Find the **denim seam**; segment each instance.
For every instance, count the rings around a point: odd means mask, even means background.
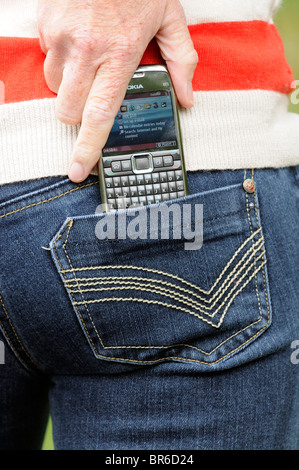
[[[6,316],[11,328],[14,335],[22,350],[36,369],[40,370],[39,366],[37,365],[23,345],[12,323],[4,303],[2,296],[0,294],[0,302],[2,306],[4,312]],[[13,350],[18,358],[25,368],[29,370],[33,373],[35,374],[36,372],[28,363],[23,360],[14,345],[14,343],[11,339],[4,326],[2,321],[0,321],[1,326],[6,337]]]
[[[265,270],[263,266],[262,272],[264,284],[265,297],[267,306],[268,316],[268,322],[267,327],[270,322],[270,309],[267,291],[267,288],[265,274]],[[259,226],[259,223],[257,211],[257,205],[256,196],[254,193],[255,207],[255,214],[256,218],[257,226]],[[254,181],[254,169],[252,169],[252,178]]]
[[[60,194],[33,204],[28,205],[7,213],[0,216],[0,219],[19,212],[32,207],[48,202],[52,201],[63,196],[78,190],[84,188],[97,184],[97,182],[93,182],[83,186],[77,187]],[[10,325],[12,331],[15,337],[17,342],[24,353],[28,358],[34,367],[40,372],[42,371],[34,361],[28,352],[23,345],[13,325],[4,303],[3,299],[0,295],[0,301],[4,312]],[[36,371],[23,359],[22,359],[9,335],[8,334],[2,322],[0,322],[4,333],[12,348],[18,358],[25,368],[36,375]]]
[[[267,329],[270,323],[270,310],[268,301],[267,288],[265,278],[265,274],[264,267],[263,265],[262,272],[263,279],[264,285],[264,290],[267,307],[268,316],[268,320],[267,325],[266,325],[261,329],[259,333],[260,333],[266,329]],[[250,218],[249,208],[248,193],[246,193],[246,204],[248,213],[248,217],[251,233],[252,231],[252,224]],[[254,195],[254,200],[255,216],[257,225],[259,228],[259,222],[257,212],[257,202],[255,192]],[[259,309],[261,313],[261,308],[260,299],[257,286],[257,278],[256,281],[256,293]],[[251,169],[251,178],[254,182],[254,169]],[[246,179],[247,170],[245,170],[244,173],[244,179]],[[261,238],[264,236],[260,234],[259,233],[259,237]],[[265,261],[267,261],[266,259],[265,257]]]
[[[253,233],[253,229],[252,224],[250,217],[249,206],[249,197],[247,192],[246,194],[246,203],[247,213],[250,229],[251,233]],[[257,286],[257,279],[255,276],[255,290],[259,309],[261,313],[261,310],[260,299]],[[246,179],[247,171],[246,169],[244,172],[244,179]],[[251,170],[252,174],[251,177],[254,182],[254,177],[253,170]],[[256,200],[254,206],[255,208],[256,206]]]
[[[60,194],[54,196],[45,200],[38,201],[37,203],[34,203],[6,213],[0,216],[0,219],[19,212],[36,206],[44,203],[52,201],[66,195],[78,190],[97,184],[99,184],[97,182],[93,182],[82,186],[77,187]]]
[[[0,202],[0,210],[4,209],[7,205],[8,206],[14,205],[25,200],[31,199],[31,198],[41,194],[46,194],[54,191],[65,185],[70,183],[69,177],[59,182],[44,186],[44,187],[28,192],[23,193],[19,196],[14,196],[9,199],[5,200],[2,201],[4,202]]]
[[[73,280],[67,280],[65,276],[66,272],[72,272],[75,277],[75,281],[76,281],[78,285],[78,278],[76,278],[74,271],[81,270],[82,272],[85,268],[74,269],[70,261],[69,256],[66,251],[66,247],[68,240],[70,232],[71,226],[69,226],[69,229],[66,241],[63,245],[63,248],[67,257],[69,264],[72,269],[68,270],[64,270],[60,262],[59,263],[61,267],[61,273],[63,273],[67,289],[69,290],[66,283]],[[202,361],[190,359],[188,359],[181,357],[172,357],[166,359],[179,359],[181,359],[180,360],[196,362],[207,364],[214,364],[225,358],[228,354],[229,355],[252,339],[260,333],[260,331],[255,334],[255,335],[237,348],[227,354],[213,363],[207,363]],[[163,358],[157,360],[145,361],[134,360],[123,358],[114,358],[110,357],[111,360],[116,359],[116,360],[120,360],[132,362],[148,363],[159,362],[167,360]],[[83,320],[73,296],[71,292],[70,294],[73,299],[74,305],[84,325],[85,330],[87,331],[87,330]],[[109,357],[99,354],[97,350],[94,345],[93,345],[94,349],[97,354],[98,357],[104,357],[105,359],[109,358]],[[81,303],[85,305],[87,308],[86,304],[82,291],[83,290],[79,287],[81,295],[83,296],[84,302]],[[260,267],[261,269],[266,262],[266,261],[258,268],[259,271]],[[60,236],[54,241],[56,242],[60,237],[61,239],[62,234],[60,234]],[[252,325],[250,325],[241,330],[242,331],[243,331]],[[88,332],[87,333],[89,338],[91,342],[92,345],[93,343],[88,333]],[[193,348],[197,349],[199,349],[189,345],[185,345]],[[240,332],[238,332],[231,336],[234,336]],[[56,251],[56,256],[58,259],[58,255]],[[257,275],[255,271],[253,275]],[[128,348],[126,345],[124,348]],[[252,324],[257,323],[256,321]],[[228,340],[229,338],[224,341],[224,342]],[[90,316],[90,311],[89,313],[89,318]],[[139,299],[137,300],[141,300],[143,299]],[[166,346],[167,348],[170,346]],[[263,252],[262,255],[264,254]]]

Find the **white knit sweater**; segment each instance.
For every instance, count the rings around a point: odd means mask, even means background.
[[[299,115],[288,113],[288,96],[293,78],[286,66],[282,45],[272,20],[274,12],[280,1],[274,0],[180,0],[185,10],[190,31],[199,54],[199,63],[194,83],[195,95],[195,104],[192,110],[181,110],[181,120],[187,170],[203,170],[279,167],[299,165]],[[21,90],[9,90],[8,71],[2,67],[0,75],[0,184],[43,177],[67,174],[73,146],[79,131],[79,126],[68,126],[61,123],[55,117],[55,97],[45,92],[28,97]],[[37,38],[36,13],[36,0],[0,0],[0,60],[8,59],[4,67],[10,67],[9,45],[30,38]],[[26,47],[21,53],[26,55]]]

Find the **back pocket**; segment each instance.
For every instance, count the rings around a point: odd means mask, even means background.
[[[68,218],[50,244],[52,256],[80,324],[93,352],[97,358],[145,365],[163,361],[186,361],[201,364],[204,369],[211,367],[220,368],[223,361],[245,349],[267,329],[271,322],[271,311],[267,280],[265,245],[260,220],[257,194],[246,194],[241,184],[193,195],[158,206],[145,207],[135,212],[131,210],[122,211],[119,220],[117,213],[101,214]],[[201,216],[203,208],[203,244],[200,243]],[[191,234],[197,235],[197,244],[190,240]],[[106,228],[107,238],[99,237]]]

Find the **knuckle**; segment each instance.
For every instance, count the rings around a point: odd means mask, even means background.
[[[61,107],[56,107],[56,116],[58,120],[65,124],[74,126],[80,124],[82,117],[82,115],[77,111],[73,111],[65,109],[59,108]]]
[[[100,97],[93,97],[90,101],[87,107],[84,112],[84,117],[90,126],[97,126],[102,123],[112,120],[114,120],[114,113],[112,107],[112,101],[113,97],[109,96],[109,97],[102,96]]]
[[[194,48],[190,53],[190,59],[189,57],[190,63],[190,64],[195,66],[197,65],[199,61],[199,57],[197,52]]]
[[[93,33],[95,32],[90,29],[86,28],[74,32],[72,40],[74,47],[82,54],[88,56],[92,55],[98,48],[99,44],[99,38]]]
[[[136,60],[136,56],[141,55],[142,51],[142,45],[141,47],[142,42],[139,38],[137,32],[129,36],[124,34],[120,35],[118,33],[117,37],[111,39],[109,50],[112,57],[115,62],[122,66],[129,63],[133,60]]]
[[[184,53],[181,57],[181,61],[183,65],[188,66],[190,66],[194,68],[197,66],[199,60],[197,51],[192,47],[193,48],[188,47],[184,52]]]
[[[65,33],[61,29],[57,27],[57,29],[52,29],[48,32],[47,37],[47,42],[49,46],[50,47],[47,48],[56,50],[56,49],[60,50],[61,46],[65,43],[67,37]]]

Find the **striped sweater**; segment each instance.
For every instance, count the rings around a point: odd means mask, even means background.
[[[194,78],[195,103],[193,109],[180,111],[187,170],[191,171],[202,170],[279,167],[299,165],[299,115],[288,113],[288,96],[292,90],[293,77],[285,58],[282,41],[273,22],[273,15],[280,1],[276,0],[181,0],[186,14],[189,29],[199,57],[199,62]],[[36,18],[36,0],[0,0],[0,184],[43,177],[67,174],[73,146],[80,127],[62,124],[55,118],[55,95],[47,87],[43,73],[44,56],[39,45]],[[163,63],[154,40],[145,52],[142,63]]]

